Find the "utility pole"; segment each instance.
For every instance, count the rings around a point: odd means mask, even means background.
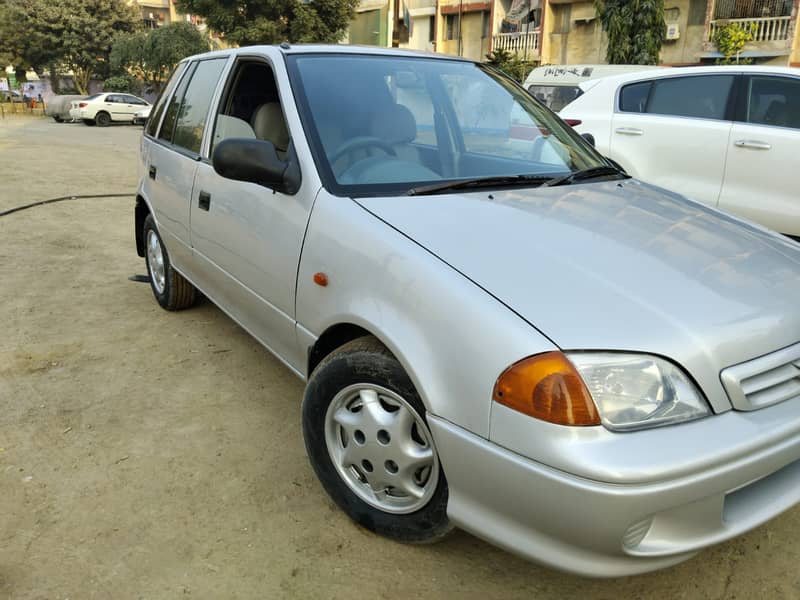
[[[392,47],[397,48],[399,47],[400,36],[399,25],[399,8],[400,0],[393,0],[393,22],[392,43]]]
[[[457,43],[458,51],[458,56],[462,56],[463,49],[462,46],[462,26],[463,4],[463,0],[460,0],[459,3],[458,26],[458,45]]]

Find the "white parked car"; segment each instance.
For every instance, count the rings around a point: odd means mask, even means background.
[[[749,219],[787,235],[800,236],[800,198],[797,182],[798,155],[800,151],[800,69],[784,67],[736,66],[682,68],[617,76],[599,80],[559,113],[563,119],[581,121],[575,128],[581,133],[591,133],[600,152],[621,164],[631,175]]]
[[[151,112],[152,106],[148,105],[148,106],[136,112],[132,121],[134,125],[144,125],[146,122]]]
[[[123,93],[101,93],[90,96],[79,102],[75,113],[76,117],[88,125],[106,126],[114,122],[132,122],[136,113],[151,105],[147,101],[132,95]],[[74,114],[71,109],[70,114]]]
[[[188,309],[201,291],[307,383],[301,411],[306,450],[324,490],[357,524],[403,542],[436,541],[457,525],[513,551],[561,569],[590,575],[625,576],[679,563],[704,547],[733,538],[800,502],[800,244],[624,174],[521,87],[487,66],[458,58],[374,48],[282,44],[214,52],[182,60],[155,106],[140,143],[140,179],[134,211],[136,250],[144,258],[154,298],[166,310]],[[175,366],[175,393],[180,393],[181,371]]]

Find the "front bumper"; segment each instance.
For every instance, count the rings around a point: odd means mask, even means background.
[[[800,502],[800,434],[784,439],[779,443],[706,470],[664,480],[625,484],[600,482],[571,475],[516,454],[431,414],[428,419],[449,485],[448,515],[456,525],[499,546],[554,568],[586,576],[613,577],[641,573],[680,563],[704,547],[738,536]]]

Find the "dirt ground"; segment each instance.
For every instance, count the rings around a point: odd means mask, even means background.
[[[156,305],[148,285],[127,279],[146,270],[134,250],[132,221],[140,127],[121,126],[102,129],[35,118],[0,119],[0,209],[62,195],[131,192],[131,198],[81,200],[36,207],[0,219],[0,598],[50,599],[259,598],[756,598],[800,598],[800,509],[795,509],[743,537],[705,551],[678,567],[645,576],[603,581],[581,579],[539,567],[459,531],[438,546],[406,546],[386,541],[354,526],[325,496],[306,459],[300,427],[301,382],[209,302],[182,313],[166,313]]]

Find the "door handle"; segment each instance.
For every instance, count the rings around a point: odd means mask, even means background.
[[[733,143],[737,147],[754,149],[763,150],[767,150],[771,149],[771,144],[762,141],[754,140],[748,140],[738,140]]]
[[[640,136],[644,134],[644,132],[642,129],[629,127],[620,127],[615,129],[615,132],[619,134],[625,135]]]
[[[211,197],[209,193],[202,191],[199,194],[198,208],[208,211],[210,208],[210,199]]]
[[[149,169],[149,177],[154,180],[156,179],[157,170],[155,166],[150,164]]]

